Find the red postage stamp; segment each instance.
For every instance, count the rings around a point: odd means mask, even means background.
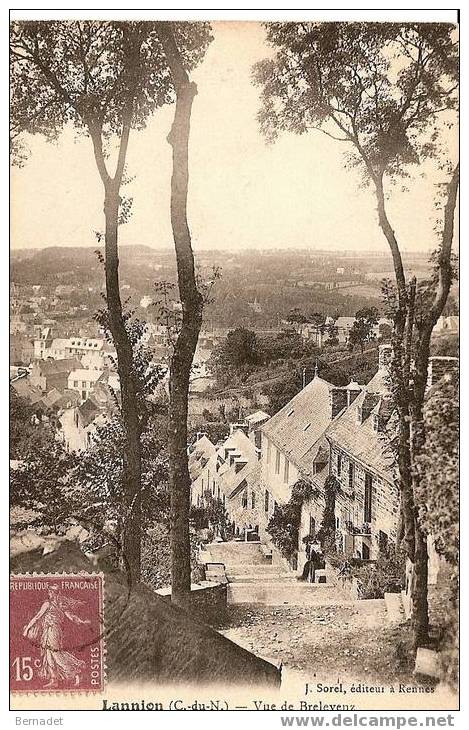
[[[104,576],[100,574],[36,574],[32,575],[11,575],[10,580],[10,687],[13,692],[86,692],[103,690],[105,675],[103,602],[104,592]]]

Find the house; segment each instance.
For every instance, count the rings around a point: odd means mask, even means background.
[[[245,418],[248,427],[247,434],[248,436],[254,443],[260,456],[262,445],[262,427],[270,418],[269,414],[261,410],[259,410]]]
[[[81,365],[76,358],[68,358],[59,360],[40,360],[33,363],[29,378],[31,385],[39,389],[44,393],[49,392],[53,388],[62,391],[69,387],[68,382],[70,373]]]
[[[117,407],[117,403],[113,391],[107,383],[98,381],[91,396],[82,403],[76,403],[64,410],[59,419],[61,426],[65,448],[70,452],[79,452],[87,449],[92,441],[92,437],[98,427],[106,422],[109,416],[113,414]],[[75,395],[79,397],[78,392],[72,391]]]
[[[435,336],[442,335],[447,335],[451,334],[458,335],[459,333],[459,316],[455,315],[444,317],[443,316],[439,318],[434,328],[433,333]]]
[[[314,377],[290,402],[262,426],[261,481],[264,490],[260,526],[260,539],[270,542],[266,528],[277,504],[286,504],[290,499],[293,485],[301,478],[314,476],[318,479],[327,465],[328,458],[324,451],[324,433],[333,420],[343,409],[347,401],[348,391],[337,387],[319,377],[316,369]]]
[[[218,447],[209,448],[205,434],[197,440],[189,457],[189,465],[192,479],[191,492],[191,503],[196,506],[202,506],[206,501],[208,495],[223,502],[235,533],[242,534],[248,529],[255,529],[259,524],[257,517],[259,509],[260,492],[259,483],[260,470],[254,471],[259,464],[258,453],[253,441],[233,423],[230,435]]]
[[[336,501],[335,511],[339,550],[348,556],[373,560],[389,542],[395,542],[399,509],[399,493],[394,470],[395,456],[391,448],[389,433],[396,415],[394,403],[389,390],[389,380],[388,365],[391,353],[391,345],[381,345],[379,351],[379,369],[370,382],[359,391],[341,415],[327,429],[326,438],[330,446],[330,461],[329,472],[340,486]]]
[[[61,297],[66,298],[71,296],[76,289],[75,285],[70,285],[60,284],[56,286],[55,290],[55,294],[59,297]]]
[[[79,392],[83,401],[89,398],[97,382],[102,378],[106,371],[94,369],[85,369],[79,366],[78,368],[71,370],[68,376],[68,388]]]

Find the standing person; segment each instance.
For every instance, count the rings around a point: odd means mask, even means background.
[[[313,542],[310,547],[310,582],[315,583],[315,572],[322,567],[323,560],[322,562],[321,545],[317,542]]]

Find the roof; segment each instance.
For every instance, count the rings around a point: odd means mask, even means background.
[[[25,377],[21,377],[10,382],[10,386],[13,388],[17,395],[28,400],[31,404],[35,404],[39,402],[43,397],[43,393],[37,388],[31,385],[29,378]]]
[[[385,412],[388,416],[390,412],[389,401],[390,395],[388,387],[388,372],[386,368],[381,368],[364,388],[354,401],[329,427],[326,432],[326,438],[353,457],[388,480],[393,478],[392,470],[394,458],[389,449],[383,433],[375,431],[373,427],[373,409],[376,414]],[[358,409],[368,401],[373,407],[362,424],[358,419]]]
[[[254,413],[250,415],[248,415],[245,419],[250,425],[254,425],[267,420],[270,418],[269,414],[268,414],[261,410],[259,410]]]
[[[14,556],[11,561],[11,573],[91,573],[101,569],[105,574],[105,613],[107,678],[110,683],[145,683],[160,687],[165,684],[207,685],[216,683],[226,687],[254,685],[272,688],[280,686],[281,671],[272,664],[243,648],[209,626],[194,618],[193,612],[186,612],[141,583],[130,585],[125,575],[110,564],[112,560],[98,559],[97,569],[73,541],[64,541],[55,549],[44,554],[44,546]]]
[[[204,433],[192,446],[189,458],[189,469],[192,480],[195,480],[209,460],[211,456],[216,453],[216,447]]]
[[[65,358],[67,359],[51,360],[40,360],[34,363],[34,366],[38,368],[42,375],[49,375],[61,373],[68,373],[80,367],[80,362],[75,358]]]
[[[299,468],[303,471],[309,472],[315,445],[332,421],[331,392],[334,386],[316,375],[310,383],[304,388],[283,408],[261,427],[262,432]]]
[[[83,426],[86,427],[95,420],[96,417],[100,414],[102,409],[98,406],[94,400],[89,397],[83,404],[79,406],[78,410],[80,415]]]
[[[259,459],[256,464],[251,466],[251,468],[246,473],[244,477],[244,481],[246,482],[246,486],[253,490],[258,491],[260,487],[261,481],[262,469],[262,465]]]

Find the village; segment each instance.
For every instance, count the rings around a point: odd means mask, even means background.
[[[381,318],[370,334],[373,377],[367,382],[358,382],[352,377],[346,385],[335,385],[321,376],[318,360],[297,394],[276,412],[250,409],[246,400],[219,440],[203,431],[200,418],[196,418],[198,431],[191,436],[188,447],[192,507],[194,511],[199,583],[192,589],[208,593],[202,603],[205,618],[236,642],[270,661],[284,664],[285,672],[306,677],[310,667],[308,644],[311,626],[315,626],[315,641],[322,645],[322,631],[345,646],[340,651],[345,667],[349,658],[366,654],[366,665],[354,675],[355,681],[382,679],[382,656],[374,656],[373,634],[384,632],[383,646],[395,651],[394,631],[410,617],[410,595],[405,573],[388,576],[377,591],[364,584],[362,570],[376,565],[396,548],[399,515],[399,493],[391,444],[396,415],[389,379],[391,346],[387,340],[389,322]],[[49,424],[67,452],[78,454],[92,448],[97,433],[115,414],[120,399],[115,350],[95,325],[91,336],[54,337],[54,325],[37,327],[29,349],[19,346],[18,316],[13,321],[10,385],[14,393],[33,408],[35,422]],[[199,413],[198,400],[207,403],[207,382],[213,383],[210,354],[225,337],[225,329],[201,331],[191,379],[190,402],[194,414]],[[320,352],[331,335],[345,348],[355,317],[326,320],[322,327],[284,320],[283,329],[294,328]],[[429,392],[457,370],[457,357],[436,355],[430,358],[427,388]],[[151,324],[145,328],[145,342],[166,373],[165,327]],[[441,563],[429,536],[429,584],[436,589]],[[457,337],[457,316],[442,318],[436,336]],[[413,669],[390,660],[389,681],[413,676]],[[153,396],[155,402],[167,402],[167,373],[163,376]],[[284,624],[294,620],[297,631],[292,642]],[[331,673],[326,654],[323,659],[322,678]],[[324,651],[315,646],[315,664]],[[429,675],[435,670],[419,657]],[[169,595],[165,586],[156,589],[160,595]],[[350,636],[340,631],[341,619]],[[312,565],[311,550],[319,561]]]
[[[217,687],[215,709],[255,710],[456,709],[459,699],[459,511],[458,30],[454,15],[448,20],[249,22],[154,20],[14,20],[10,27],[10,147],[14,196],[10,274],[10,644],[10,686],[16,702],[33,708],[38,693],[48,708],[143,709],[200,709]],[[175,690],[203,693],[175,708]]]

